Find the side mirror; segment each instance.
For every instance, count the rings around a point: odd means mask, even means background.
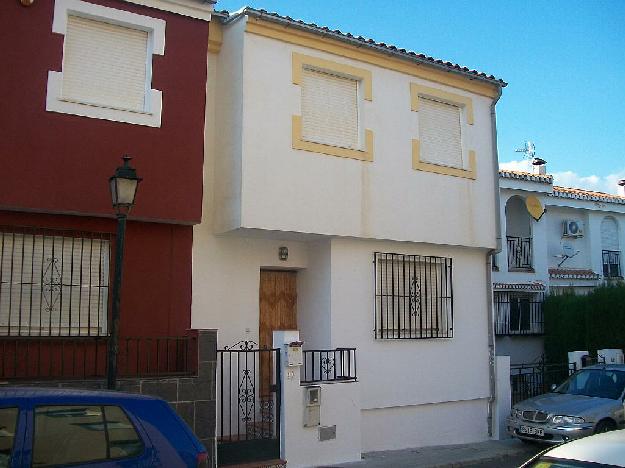
[[[550,391],[553,392],[556,390],[557,386],[556,384],[552,384],[550,387]]]

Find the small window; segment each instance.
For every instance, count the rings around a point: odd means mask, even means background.
[[[113,406],[79,406],[53,406],[39,407],[35,409],[35,428],[33,454],[33,466],[41,467],[71,464],[134,457],[142,454],[144,446],[134,427],[120,408]]]
[[[375,338],[381,339],[453,338],[452,259],[441,257],[382,253],[376,252],[374,256],[375,276]]]
[[[354,149],[359,147],[358,91],[358,81],[348,78],[305,67],[302,73],[302,138],[308,141],[335,146]]]
[[[146,89],[149,84],[146,80],[146,64],[148,60],[148,32],[76,16],[69,16],[65,38],[63,65],[63,76],[62,99],[143,113],[146,109]]]
[[[428,163],[458,168],[463,168],[462,152],[461,123],[461,108],[455,105],[436,101],[431,99],[421,98],[419,113],[419,134],[421,149],[421,160]]]
[[[18,408],[0,408],[0,468],[7,468],[10,466],[17,424]]]
[[[166,22],[160,19],[94,4],[80,0],[56,0],[55,4],[52,31],[64,36],[62,65],[60,71],[51,70],[48,74],[48,85],[45,110],[94,118],[158,127],[161,125],[162,91],[152,89],[152,54],[164,55]]]

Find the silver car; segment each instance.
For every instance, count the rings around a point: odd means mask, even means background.
[[[549,393],[525,400],[515,405],[507,419],[507,429],[510,434],[524,441],[537,441],[550,444],[555,444],[593,434],[625,427],[624,395],[625,391],[625,365],[597,365],[582,369],[569,377],[566,381]]]

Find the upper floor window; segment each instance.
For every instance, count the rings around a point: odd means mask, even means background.
[[[16,230],[8,228],[0,232],[0,336],[98,336],[107,334],[110,242],[108,234],[94,235],[90,237],[77,233],[73,236],[65,232],[31,229]]]
[[[293,83],[301,86],[301,115],[293,115],[293,147],[297,149],[361,160],[372,161],[373,136],[371,131],[365,129],[362,123],[362,108],[363,100],[371,100],[371,73],[366,70],[317,58],[294,53],[292,57],[293,63]]]
[[[375,274],[375,339],[404,339],[449,338],[453,337],[452,259],[443,257],[397,254],[376,252],[374,256]]]
[[[622,276],[621,272],[620,261],[619,233],[617,220],[610,216],[605,216],[601,223],[602,258],[603,270],[604,277],[609,278],[618,278]]]
[[[56,0],[53,27],[53,31],[64,35],[62,72],[49,71],[46,110],[151,126],[161,126],[161,91],[151,89],[152,73],[152,54],[164,54],[165,21],[77,0]]]
[[[419,113],[419,126],[418,139],[413,139],[413,169],[422,170],[442,174],[475,179],[476,156],[474,150],[466,150],[465,134],[468,125],[474,125],[472,100],[467,97],[433,88],[412,83],[411,90],[412,110]]]
[[[532,228],[531,219],[526,206],[525,200],[521,197],[517,196],[513,196],[507,200],[505,210],[507,251],[508,255],[508,271],[531,271],[533,267],[533,255]]]

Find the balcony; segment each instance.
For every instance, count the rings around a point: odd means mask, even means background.
[[[603,277],[610,279],[622,278],[620,263],[620,251],[607,250],[602,250]]]
[[[508,266],[509,271],[533,271],[532,246],[532,238],[530,237],[507,236]]]
[[[495,323],[495,334],[501,336],[534,335],[544,335],[543,294],[537,294],[502,292],[495,292],[494,301],[496,318]]]

